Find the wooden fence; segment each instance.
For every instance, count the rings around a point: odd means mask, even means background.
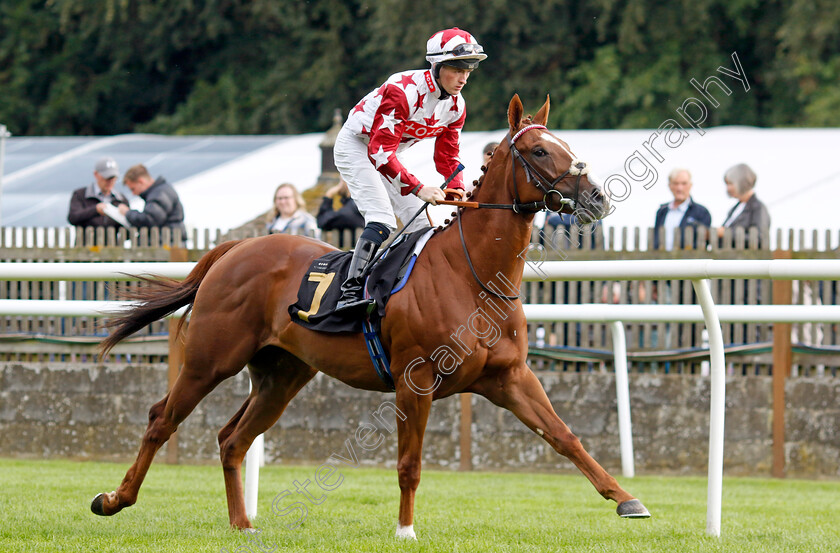
[[[690,228],[684,236],[675,236],[675,243],[687,247],[670,251],[651,249],[653,230],[641,228],[588,232],[572,227],[535,229],[528,259],[558,260],[644,259],[652,261],[677,258],[767,259],[779,254],[770,249],[771,242],[795,259],[838,258],[839,233],[806,233],[802,231],[777,231],[772,242],[766,234],[727,231],[722,240],[708,238],[716,233],[703,228],[696,237]],[[166,229],[141,229],[139,233],[110,229],[70,229],[0,228],[0,260],[5,262],[38,261],[84,262],[97,261],[197,261],[207,251],[223,241],[257,236],[261,231],[253,229],[226,232],[205,230],[192,232],[185,238]],[[7,361],[93,361],[97,344],[106,333],[100,321],[88,318],[32,317],[0,317],[0,359]],[[608,325],[579,323],[529,324],[533,368],[569,371],[600,371],[611,369],[611,340]],[[523,303],[696,303],[691,283],[683,281],[636,282],[618,279],[613,281],[575,282],[532,282],[523,284]],[[699,373],[703,362],[704,332],[703,324],[626,324],[631,371]],[[793,375],[836,374],[840,368],[839,325],[793,325]],[[773,324],[723,324],[724,340],[728,345],[728,371],[733,374],[770,374],[772,362],[771,348]],[[114,299],[139,283],[65,282],[0,282],[0,298],[97,300]],[[167,362],[169,323],[156,322],[139,335],[120,345],[106,361]],[[712,294],[717,304],[772,304],[772,282],[751,279],[713,280]],[[833,281],[793,282],[793,303],[837,304],[838,284]],[[347,249],[356,242],[353,232],[324,232],[321,239]]]

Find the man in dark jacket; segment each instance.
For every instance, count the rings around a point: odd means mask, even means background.
[[[128,206],[126,198],[120,193],[114,190],[119,174],[119,169],[115,160],[111,158],[102,158],[95,164],[94,173],[95,181],[89,185],[75,190],[72,195],[67,219],[71,225],[85,227],[119,227],[119,223],[105,214],[105,210],[108,205],[117,207],[121,205]]]
[[[690,246],[696,249],[698,245],[698,227],[708,228],[711,224],[711,216],[709,211],[703,206],[694,202],[690,195],[692,185],[691,174],[687,169],[674,169],[669,176],[669,188],[675,199],[671,202],[662,204],[657,211],[654,228],[654,249],[660,249],[660,228],[664,228],[665,244],[665,249],[670,252],[675,246],[680,249],[687,247],[684,243],[684,229],[690,226],[694,228],[695,232],[694,243]],[[679,242],[676,246],[673,242],[675,228],[681,228]],[[702,236],[701,245],[705,242],[706,238]]]
[[[125,174],[124,181],[133,194],[142,198],[146,203],[143,211],[132,210],[125,206],[120,206],[119,210],[133,227],[169,227],[174,231],[180,228],[182,239],[186,240],[186,230],[184,224],[184,210],[177,193],[173,187],[162,177],[153,180],[145,166],[139,164],[130,168]]]

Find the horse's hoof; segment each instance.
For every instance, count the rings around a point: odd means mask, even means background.
[[[400,539],[417,540],[416,535],[413,529],[413,525],[405,526],[405,527],[398,524],[396,532],[395,537]]]
[[[102,516],[107,516],[104,510],[104,501],[105,493],[99,493],[93,499],[90,507],[92,512],[97,515]]]
[[[649,512],[638,499],[633,499],[624,502],[618,505],[616,511],[619,516],[623,518],[648,518],[651,516]]]

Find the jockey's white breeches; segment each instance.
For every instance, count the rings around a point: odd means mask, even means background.
[[[334,148],[334,159],[336,167],[343,178],[347,182],[350,193],[366,223],[376,222],[384,224],[393,231],[397,228],[397,217],[405,224],[425,203],[413,194],[402,196],[397,188],[378,172],[368,157],[367,144],[343,127],[336,137]],[[428,225],[426,215],[420,214],[405,232],[410,232]]]

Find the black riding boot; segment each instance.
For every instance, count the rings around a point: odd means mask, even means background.
[[[372,300],[363,298],[364,277],[363,276],[364,271],[368,264],[373,258],[380,245],[375,242],[360,236],[355,248],[348,272],[347,278],[341,286],[342,294],[336,306],[335,311],[355,308],[370,305]]]

